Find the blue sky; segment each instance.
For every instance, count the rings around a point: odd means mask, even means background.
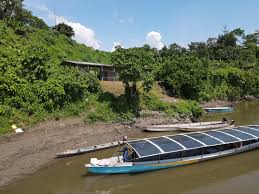
[[[72,0],[25,0],[25,6],[36,15],[44,19],[50,25],[54,25],[55,23],[64,22],[71,25],[76,32],[76,40],[85,44],[101,50],[111,50],[114,44],[121,44],[125,47],[141,46],[146,43],[150,44],[152,47],[161,48],[161,46],[176,43],[186,47],[192,41],[206,41],[208,37],[216,37],[226,26],[229,30],[240,27],[246,31],[246,33],[251,33],[259,29],[259,0],[159,0]]]

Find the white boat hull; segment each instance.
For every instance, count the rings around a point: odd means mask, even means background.
[[[144,129],[145,131],[156,132],[161,132],[176,131],[180,129],[183,129],[197,127],[197,128],[200,127],[209,125],[213,125],[222,124],[222,121],[213,121],[211,122],[202,122],[192,123],[176,124],[160,125],[154,125],[148,126]]]

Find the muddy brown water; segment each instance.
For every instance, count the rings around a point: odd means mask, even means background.
[[[200,163],[188,166],[137,174],[131,175],[126,174],[120,175],[94,175],[87,173],[84,167],[84,163],[88,162],[92,156],[99,158],[108,157],[113,153],[115,149],[110,149],[71,158],[61,159],[53,163],[48,165],[36,173],[0,189],[0,194],[172,194],[176,193],[193,194],[219,194],[217,193],[240,194],[246,193],[253,194],[259,194],[259,149],[241,154]],[[235,112],[223,114],[205,114],[203,120],[207,121],[220,119],[224,116],[236,120],[235,125],[259,124],[259,102],[247,102],[238,104]],[[147,133],[146,136],[159,135],[158,133],[154,134]]]

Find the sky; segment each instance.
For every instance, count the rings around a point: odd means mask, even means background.
[[[182,46],[187,47],[190,42],[205,41],[210,37],[215,37],[222,32],[225,27],[229,30],[240,28],[244,29],[246,33],[252,33],[256,30],[259,30],[259,0],[72,0],[24,0],[25,7],[33,12],[33,14],[41,18],[50,26],[63,22],[73,27],[75,34],[74,40],[100,50],[112,51],[116,45],[120,45],[125,48],[140,46],[144,44],[148,44],[152,47],[160,49],[165,45],[167,46],[173,43],[176,43]]]

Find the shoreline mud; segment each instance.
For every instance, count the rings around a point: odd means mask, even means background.
[[[74,149],[121,140],[125,135],[131,138],[141,134],[142,132],[141,128],[146,125],[153,124],[164,124],[182,122],[184,123],[192,121],[187,118],[182,120],[178,118],[173,118],[154,111],[155,112],[149,113],[149,117],[141,117],[135,120],[134,124],[104,123],[84,123],[80,117],[76,118],[69,118],[58,120],[49,120],[41,123],[33,127],[26,129],[24,133],[20,134],[11,133],[0,136],[0,151],[1,155],[0,160],[0,188],[36,172],[47,165],[55,161],[55,155],[60,152],[70,149]],[[219,105],[223,106],[232,103],[228,101],[216,101],[207,103],[201,104],[202,107]],[[231,102],[235,104],[237,102]]]
[[[81,147],[85,147],[114,141],[122,140],[123,136],[126,135],[130,137],[141,133],[141,131],[135,127],[126,126],[121,124],[106,124],[102,123],[86,124],[79,119],[72,118],[58,121],[50,121],[44,122],[30,129],[25,130],[24,134],[8,134],[0,137],[0,151],[1,155],[0,160],[0,187],[7,185],[36,172],[47,164],[53,162],[54,162],[56,153],[64,151],[68,149],[73,149]]]

